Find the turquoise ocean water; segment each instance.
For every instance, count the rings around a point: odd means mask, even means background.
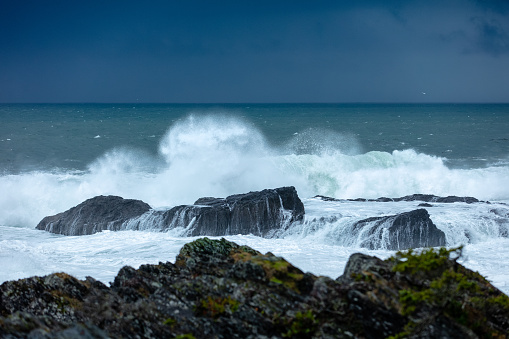
[[[1,104],[0,109],[0,249],[1,281],[57,271],[66,271],[81,278],[89,274],[106,282],[111,280],[121,266],[173,260],[180,246],[191,239],[170,233],[140,232],[108,232],[82,237],[64,237],[33,230],[42,217],[61,212],[93,196],[112,194],[142,200],[157,208],[191,203],[203,196],[223,197],[227,195],[288,185],[295,186],[304,202],[307,215],[306,223],[289,231],[280,239],[264,239],[246,235],[229,236],[229,239],[284,256],[301,268],[319,274],[339,276],[350,253],[361,251],[385,257],[392,253],[386,250],[368,251],[358,246],[360,241],[345,233],[345,225],[367,217],[393,214],[417,208],[417,203],[328,203],[314,199],[314,195],[326,195],[340,199],[359,198],[398,197],[415,193],[477,197],[492,204],[443,204],[428,209],[433,221],[445,232],[449,246],[466,245],[465,264],[491,278],[503,291],[509,291],[509,239],[509,104],[270,104],[177,105],[163,104]],[[334,215],[338,221],[318,226],[312,222],[313,218]]]
[[[156,154],[161,140],[171,126],[176,122],[194,114],[196,118],[212,115],[242,118],[263,136],[271,146],[282,147],[286,152],[315,153],[327,147],[349,153],[376,151],[391,152],[395,150],[413,149],[421,153],[443,157],[449,166],[456,168],[484,167],[495,164],[506,164],[509,156],[509,104],[293,104],[226,104],[222,105],[116,104],[68,104],[10,105],[2,104],[0,108],[0,171],[14,172],[33,169],[50,169],[55,167],[69,169],[86,169],[87,165],[107,151],[117,147],[128,147],[137,148]],[[295,146],[293,150],[286,148],[289,144]]]

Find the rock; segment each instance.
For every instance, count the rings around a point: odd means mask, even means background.
[[[482,202],[477,199],[472,197],[461,197],[453,196],[441,197],[433,195],[425,194],[414,194],[406,196],[397,198],[382,197],[375,199],[368,199],[362,198],[350,199],[346,199],[347,201],[360,202],[389,202],[412,201],[434,202],[437,203],[448,203],[463,202],[468,204]],[[338,199],[324,196],[320,195],[316,195],[314,198],[320,199],[324,201],[342,201],[342,199]]]
[[[303,272],[282,258],[269,253],[264,255],[257,251],[225,240],[201,238],[183,246],[174,264],[169,262],[142,266],[138,269],[127,266],[121,269],[110,288],[90,277],[81,281],[63,273],[6,282],[0,285],[0,337],[13,338],[75,338],[273,338],[382,338],[386,337],[431,338],[505,337],[509,331],[509,298],[494,287],[480,275],[465,268],[457,262],[461,249],[426,249],[422,253],[406,252],[384,260],[362,254],[353,254],[347,264],[343,275],[335,280]]]
[[[193,205],[185,205],[177,206],[165,211],[157,210],[152,210],[133,219],[124,221],[122,229],[142,230],[146,229],[164,231],[172,229],[181,229],[180,236],[198,236],[203,235],[214,236],[244,234],[252,234],[258,236],[269,237],[274,236],[277,232],[285,229],[292,223],[300,221],[304,218],[304,207],[294,187],[284,187],[229,196],[225,199],[208,197],[198,199]]]
[[[471,197],[460,197],[454,196],[440,197],[432,195],[418,194],[413,194],[405,197],[395,198],[394,201],[420,201],[427,202],[444,203],[448,203],[463,202],[468,204],[480,202],[478,199]]]
[[[340,201],[340,199],[338,199],[334,198],[321,195],[317,195],[312,198],[319,199],[325,201]]]
[[[368,218],[355,223],[352,228],[352,236],[354,237],[362,233],[364,239],[360,246],[370,249],[379,249],[398,250],[414,248],[445,246],[445,234],[435,226],[425,208],[412,211],[390,216]]]
[[[304,207],[294,187],[284,187],[229,196],[225,199],[211,198],[202,198],[196,201],[194,205],[199,207],[199,212],[195,221],[187,234],[191,236],[208,235],[252,234],[258,236],[270,236],[276,232],[294,222],[303,220],[304,214]]]
[[[248,234],[250,233],[263,236],[280,229],[295,221],[302,221],[304,214],[304,207],[294,187],[284,187],[272,190],[264,190],[260,192],[253,192],[245,194],[229,196],[225,200],[230,209],[231,213],[230,234]]]
[[[417,338],[474,338],[483,337],[483,333],[504,333],[503,337],[507,336],[507,326],[509,326],[509,305],[507,296],[499,297],[485,295],[485,300],[478,299],[479,295],[490,291],[489,282],[477,273],[469,270],[456,262],[461,255],[461,247],[448,250],[444,248],[436,249],[426,249],[420,255],[413,252],[398,252],[395,256],[383,261],[377,258],[361,254],[353,254],[347,264],[344,275],[336,279],[350,291],[349,297],[355,305],[367,305],[373,303],[382,306],[387,310],[399,310],[390,323],[405,323],[404,328],[394,337]],[[484,311],[489,313],[480,325],[467,319],[478,319]],[[496,311],[487,306],[496,304],[495,308],[501,308],[503,316],[496,315]],[[379,324],[383,319],[383,312],[375,317]],[[376,333],[372,333],[372,337],[376,337]]]
[[[86,201],[66,211],[53,216],[46,217],[35,227],[40,230],[45,230],[53,233],[67,235],[84,235],[91,234],[105,230],[110,230],[114,231],[119,230],[126,221],[139,216],[150,210],[150,206],[142,201],[136,200],[126,199],[116,196],[97,196]]]

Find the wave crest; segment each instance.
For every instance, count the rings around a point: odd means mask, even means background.
[[[93,196],[111,194],[145,201],[154,207],[193,203],[197,198],[207,196],[223,197],[234,194],[283,186],[295,186],[302,198],[320,195],[342,198],[361,198],[396,197],[417,193],[440,195],[472,196],[484,200],[509,200],[509,167],[503,166],[475,169],[449,169],[443,158],[416,152],[410,149],[387,152],[372,151],[358,154],[360,147],[354,139],[334,134],[320,138],[314,133],[304,133],[294,140],[294,145],[317,145],[321,147],[278,148],[268,145],[262,133],[246,120],[237,117],[224,115],[192,115],[171,126],[161,141],[158,154],[152,155],[148,152],[119,148],[106,153],[91,164],[86,172],[30,172],[17,175],[0,176],[0,186],[5,193],[0,196],[0,225],[16,225],[33,227],[44,217],[67,209]]]

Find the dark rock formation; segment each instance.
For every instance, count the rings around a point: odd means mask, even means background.
[[[269,237],[279,231],[288,227],[291,223],[302,220],[304,216],[304,207],[294,187],[284,187],[229,196],[225,198],[219,198],[207,197],[198,199],[193,205],[186,205],[178,206],[166,211],[152,211],[147,215],[128,222],[127,227],[136,230],[146,228],[165,230],[179,228],[183,228],[181,236],[194,236],[207,235],[211,236],[245,234]]]
[[[192,205],[177,206],[166,211],[156,210],[150,210],[149,206],[141,201],[127,200],[117,197],[98,197],[90,199],[67,211],[53,216],[44,218],[36,228],[64,235],[80,235],[96,233],[106,229],[114,231],[122,229],[141,230],[146,229],[162,231],[177,228],[182,228],[181,236],[192,236],[207,235],[212,236],[238,234],[253,234],[259,236],[270,236],[287,227],[292,223],[303,219],[304,213],[304,207],[294,187],[284,187],[230,196],[224,199],[218,198],[200,198]]]
[[[369,249],[378,249],[382,248],[390,250],[396,250],[425,247],[430,247],[445,246],[445,234],[434,225],[428,213],[424,208],[391,216],[369,218],[357,222],[353,225],[352,232],[352,237],[362,233],[364,239],[360,245]]]
[[[45,217],[36,227],[37,229],[65,235],[82,235],[91,234],[105,230],[119,230],[125,221],[139,216],[150,210],[150,205],[138,200],[125,199],[115,196],[97,196],[86,201],[66,211],[53,216]]]
[[[417,206],[420,207],[432,207],[434,206],[428,203],[421,203]]]
[[[480,202],[478,199],[471,197],[460,197],[454,196],[440,197],[432,195],[420,194],[413,194],[405,197],[395,198],[394,201],[420,201],[427,202],[444,203],[448,203],[463,202],[468,204]]]
[[[370,202],[389,202],[412,201],[432,202],[437,203],[446,203],[463,202],[468,204],[482,202],[477,199],[472,197],[461,197],[453,196],[441,197],[433,195],[425,194],[414,194],[406,196],[397,198],[392,198],[382,197],[375,199],[355,198],[357,199],[346,199],[347,201]],[[337,199],[324,196],[318,195],[314,197],[326,201],[342,201],[342,199]]]
[[[347,263],[344,275],[336,280],[303,272],[286,261],[269,253],[264,255],[248,247],[221,240],[202,239],[184,245],[174,264],[143,265],[137,270],[127,266],[121,269],[110,288],[90,277],[81,281],[63,273],[6,282],[0,286],[0,337],[13,338],[243,338],[385,338],[390,336],[401,338],[506,338],[509,331],[509,298],[494,287],[480,275],[465,268],[456,262],[461,249],[426,250],[420,254],[400,253],[385,261],[362,254],[354,254]]]

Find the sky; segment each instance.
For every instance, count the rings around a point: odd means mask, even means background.
[[[467,0],[303,1],[297,0],[175,1],[109,1],[1,0],[0,5],[0,103],[85,102],[223,103],[364,102],[509,102],[509,0]]]

